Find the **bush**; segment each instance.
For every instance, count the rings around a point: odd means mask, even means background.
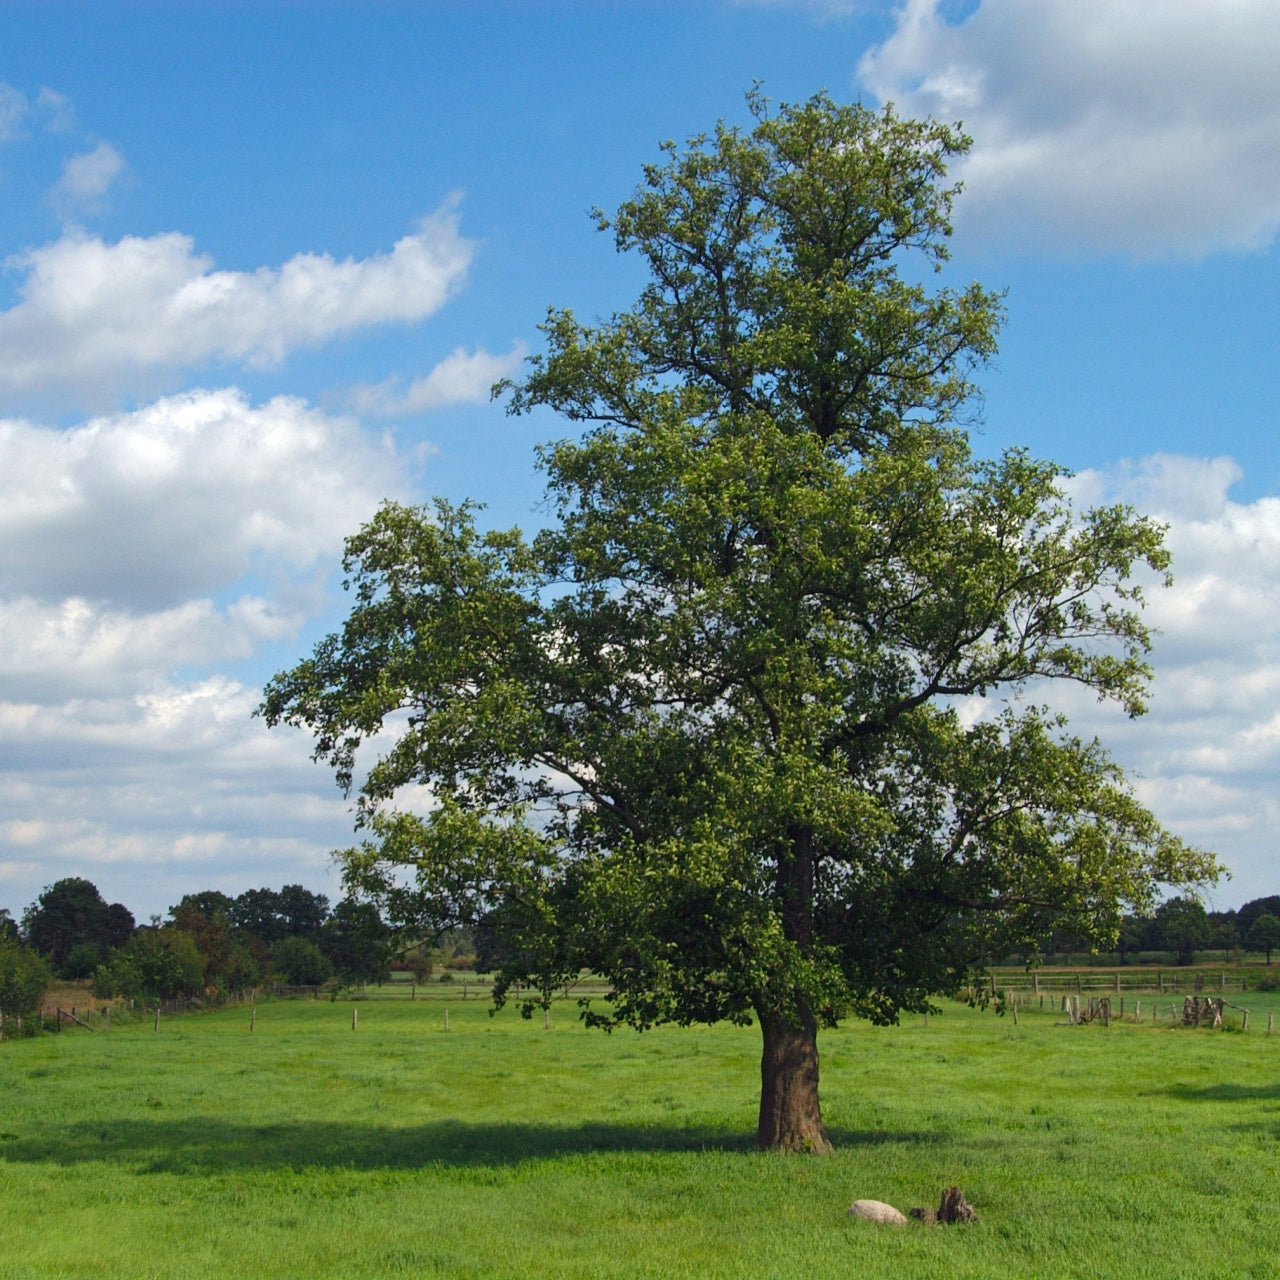
[[[127,947],[113,953],[105,964],[99,966],[93,976],[93,993],[101,999],[119,995],[154,1000],[171,999],[176,996],[194,994],[203,988],[204,960],[191,937],[175,929],[141,929],[130,941]]]
[[[317,945],[304,938],[295,936],[286,938],[275,944],[271,951],[271,972],[287,985],[306,986],[320,986],[333,975],[333,966]]]
[[[48,965],[37,953],[12,938],[0,936],[0,1012],[7,1018],[30,1018],[39,1007],[51,980],[51,974]]]
[[[104,958],[103,948],[92,942],[80,942],[73,946],[60,970],[60,977],[73,981],[91,977]]]

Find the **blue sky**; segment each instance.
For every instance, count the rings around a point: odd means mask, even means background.
[[[976,3],[703,3],[68,4],[0,5],[0,652],[0,904],[18,912],[56,877],[82,873],[144,917],[192,890],[296,882],[335,891],[328,851],[350,840],[348,808],[299,735],[268,733],[251,715],[263,678],[297,658],[343,615],[335,571],[342,541],[384,498],[478,497],[498,524],[538,522],[532,446],[565,430],[549,416],[511,421],[484,391],[538,344],[537,324],[549,304],[598,315],[629,303],[642,279],[587,216],[626,197],[661,142],[747,118],[742,94],[756,80],[778,101],[819,91],[963,121],[973,136],[949,274],[1008,289],[1008,322],[986,388],[980,451],[1019,444],[1071,467],[1080,501],[1126,499],[1168,521],[1178,583],[1150,606],[1160,631],[1152,712],[1138,723],[1064,694],[1081,730],[1102,734],[1169,827],[1218,851],[1234,874],[1215,896],[1225,906],[1280,888],[1273,848],[1280,741],[1280,490],[1276,231],[1280,216],[1280,14],[1269,0],[980,0]]]

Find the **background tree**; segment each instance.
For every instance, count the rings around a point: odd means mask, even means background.
[[[315,986],[326,982],[334,973],[333,965],[316,944],[308,939],[300,936],[290,936],[282,939],[271,948],[270,972],[285,984],[299,986]]]
[[[111,948],[125,946],[135,927],[133,915],[121,904],[107,904],[96,886],[86,878],[72,877],[60,880],[45,889],[24,915],[23,932],[27,943],[48,959],[55,970],[63,971],[73,948],[86,943],[101,960]]]
[[[1208,944],[1211,934],[1210,922],[1202,904],[1193,898],[1184,896],[1171,899],[1160,906],[1155,913],[1154,921],[1156,936],[1161,946],[1171,952],[1179,965],[1194,964],[1195,952]]]
[[[609,977],[609,1002],[584,1010],[594,1025],[757,1021],[763,1034],[758,1140],[763,1147],[827,1149],[818,1096],[818,1029],[851,1015],[886,1023],[965,981],[982,961],[1035,945],[1060,921],[1093,944],[1112,942],[1121,908],[1147,909],[1156,881],[1194,882],[1214,875],[1214,861],[1172,839],[1136,801],[1102,748],[1020,694],[1044,680],[1073,680],[1139,714],[1149,673],[1134,568],[1166,569],[1160,528],[1120,507],[1072,513],[1055,467],[1014,451],[991,463],[973,458],[962,423],[974,369],[993,352],[1001,300],[980,287],[926,289],[917,279],[945,258],[951,200],[944,167],[968,142],[956,129],[818,99],[772,113],[753,95],[750,132],[724,126],[646,169],[643,187],[601,226],[647,263],[651,278],[635,306],[592,328],[557,310],[544,323],[548,349],[510,391],[513,412],[554,409],[583,433],[541,450],[553,525],[535,537],[479,530],[473,506],[387,507],[346,545],[354,608],[343,630],[267,687],[265,717],[309,727],[344,788],[354,786],[356,749],[404,712],[408,726],[363,776],[358,811],[374,837],[345,855],[347,882],[423,933],[483,919],[502,925],[501,1000],[513,979],[550,994],[584,964]],[[425,818],[393,810],[394,797],[411,786],[429,786],[439,803]],[[976,724],[955,711],[963,698],[988,699]]]
[[[1206,912],[1209,926],[1207,945],[1210,949],[1234,953],[1239,949],[1242,940],[1236,911],[1229,910]]]
[[[1280,895],[1270,895],[1248,901],[1241,906],[1236,913],[1237,927],[1242,936],[1247,934],[1253,923],[1261,914],[1268,913],[1280,918]]]
[[[235,899],[228,913],[232,924],[258,940],[269,945],[287,937],[304,937],[316,942],[328,913],[328,900],[325,895],[313,893],[300,884],[284,885],[279,891],[264,888],[244,891]]]
[[[1273,951],[1280,946],[1280,918],[1268,912],[1264,912],[1255,918],[1246,936],[1247,944],[1251,949],[1265,951],[1265,963],[1270,966]]]
[[[173,927],[191,938],[202,957],[204,966],[204,985],[222,990],[238,989],[255,985],[260,980],[261,970],[259,961],[248,949],[246,937],[231,924],[230,917],[235,902],[229,896],[216,891],[186,895],[176,906],[169,908]]]
[[[92,986],[95,994],[103,998],[121,995],[136,999],[163,1000],[200,993],[204,983],[204,960],[191,937],[175,928],[151,926],[139,929],[125,947],[115,950],[95,972]]]
[[[12,935],[0,934],[0,1013],[6,1018],[30,1018],[39,1008],[52,976],[47,964],[41,956]]]
[[[1126,914],[1119,923],[1115,944],[1121,965],[1127,963],[1128,956],[1132,955],[1140,957],[1140,953],[1151,946],[1152,923],[1150,919]]]
[[[333,973],[345,984],[383,981],[389,975],[394,933],[383,919],[374,904],[344,897],[335,906],[321,933],[321,948],[331,964]]]

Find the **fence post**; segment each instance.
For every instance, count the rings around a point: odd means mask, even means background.
[[[352,1011],[352,1028],[353,1032],[357,1030],[358,1026],[358,1006],[353,1006]]]
[[[256,1020],[256,1005],[251,1007],[251,1016],[249,1029],[251,1033],[254,1032]]]
[[[1274,1012],[1268,1012],[1267,1034],[1270,1035],[1273,1033],[1274,1025]]]
[[[449,1010],[447,1005],[444,1010],[444,1029],[447,1033],[450,1029],[449,1024]]]
[[[154,1014],[154,1030],[158,1033],[160,1017],[160,1008],[157,1004]]]

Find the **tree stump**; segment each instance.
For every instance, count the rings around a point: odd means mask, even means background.
[[[961,1223],[976,1223],[979,1219],[959,1188],[952,1186],[943,1191],[939,1208],[937,1212],[937,1221],[944,1224]]]

